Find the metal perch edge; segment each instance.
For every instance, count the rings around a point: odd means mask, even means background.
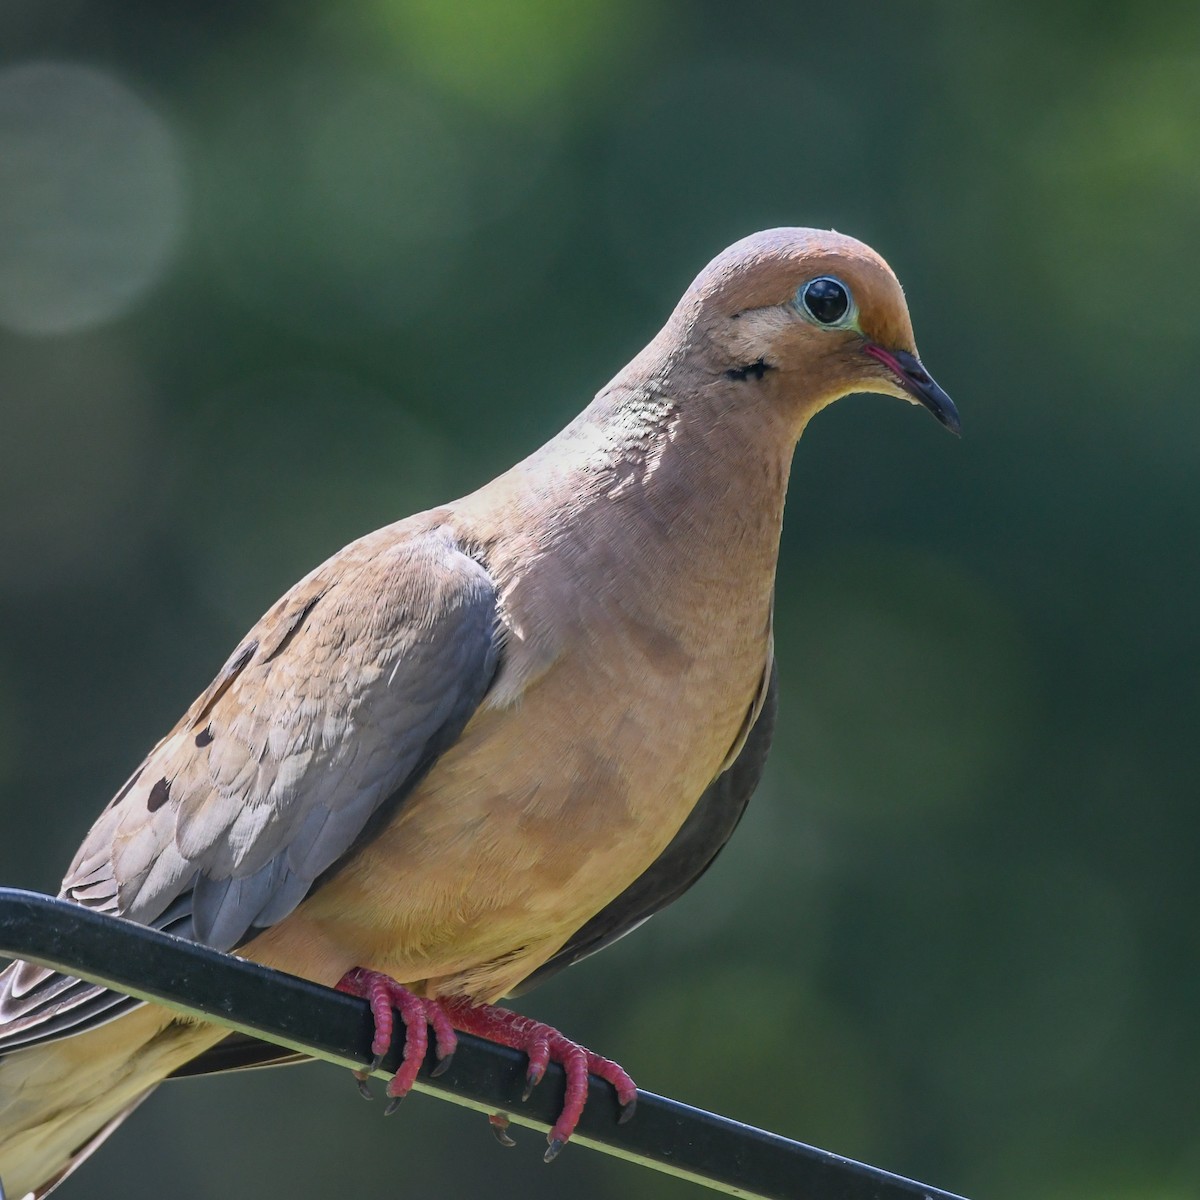
[[[71,902],[21,890],[0,888],[0,955],[29,960],[352,1070],[368,1067],[373,1028],[367,1003],[315,984],[121,919],[93,912]],[[733,1196],[769,1200],[963,1200],[952,1194],[648,1092],[639,1092],[636,1117],[624,1126],[617,1125],[618,1108],[610,1085],[591,1079],[588,1103],[571,1145],[583,1145]],[[428,1074],[435,1063],[431,1049],[415,1089],[485,1113],[505,1112],[513,1123],[545,1131],[554,1123],[562,1103],[563,1073],[554,1063],[528,1101],[520,1099],[525,1082],[524,1054],[463,1034],[449,1069],[435,1079]],[[397,1047],[374,1073],[388,1079],[400,1060]]]

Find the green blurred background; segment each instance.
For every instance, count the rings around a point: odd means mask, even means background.
[[[245,629],[288,584],[356,534],[480,484],[556,431],[655,331],[696,270],[732,239],[773,224],[832,226],[875,244],[905,280],[924,361],[961,407],[962,443],[894,399],[855,397],[817,419],[798,449],[778,586],[781,729],[766,781],[736,838],[704,884],[633,937],[532,994],[523,1006],[621,1060],[646,1087],[977,1197],[1171,1199],[1198,1194],[1197,727],[1200,717],[1195,265],[1200,251],[1200,18],[1194,3],[683,4],[680,0],[325,0],[137,4],[4,0],[0,39],[0,880],[51,892],[92,816],[209,678]],[[64,1200],[371,1195],[682,1198],[699,1192],[578,1148],[545,1169],[534,1133],[502,1152],[479,1117],[419,1096],[387,1123],[336,1070],[318,1067],[166,1086],[62,1192]]]

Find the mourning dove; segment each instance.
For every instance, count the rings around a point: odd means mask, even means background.
[[[477,492],[378,530],[347,546],[289,590],[248,633],[210,685],[123,786],[93,826],[65,876],[61,896],[371,999],[377,1019],[376,1051],[386,1047],[394,1008],[408,1027],[409,1056],[388,1091],[398,1097],[411,1085],[431,1027],[440,1054],[452,1050],[455,1029],[481,1033],[529,1052],[531,1084],[552,1058],[568,1068],[568,1103],[550,1135],[550,1157],[570,1135],[582,1106],[588,1068],[611,1081],[627,1107],[636,1092],[622,1069],[495,1003],[609,944],[681,894],[705,872],[737,824],[761,773],[775,717],[772,598],[786,487],[795,443],[813,414],[850,391],[882,391],[922,405],[957,432],[956,409],[919,362],[902,289],[884,260],[861,242],[835,233],[779,228],[738,241],[700,273],[657,336],[557,437]],[[278,1050],[29,964],[14,963],[0,979],[0,1173],[10,1198],[46,1195],[165,1077],[270,1061]]]

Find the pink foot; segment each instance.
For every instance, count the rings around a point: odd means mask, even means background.
[[[619,1120],[622,1124],[632,1117],[636,1103],[637,1088],[631,1077],[617,1064],[590,1051],[569,1039],[553,1028],[507,1009],[491,1005],[473,1005],[461,999],[439,1001],[454,1028],[525,1052],[529,1060],[524,1100],[541,1080],[548,1064],[552,1060],[561,1064],[566,1074],[566,1085],[563,1109],[548,1136],[549,1145],[544,1161],[552,1162],[575,1130],[587,1099],[588,1075],[593,1074],[613,1085],[622,1110]]]
[[[387,1085],[386,1094],[391,1098],[384,1115],[392,1114],[414,1083],[427,1051],[429,1026],[433,1026],[438,1063],[431,1074],[440,1075],[449,1065],[457,1043],[457,1038],[451,1023],[437,1002],[419,997],[385,975],[362,968],[353,968],[335,985],[337,990],[368,1000],[376,1030],[371,1047],[374,1058],[371,1070],[377,1069],[390,1048],[394,1034],[394,1012],[398,1010],[406,1030],[403,1059],[399,1068]],[[371,1098],[365,1082],[370,1072],[356,1073],[362,1095]]]
[[[387,976],[362,968],[353,968],[337,983],[337,990],[368,1000],[375,1025],[372,1070],[377,1069],[390,1047],[394,1032],[394,1012],[399,1010],[406,1032],[403,1062],[386,1089],[391,1101],[386,1112],[392,1113],[414,1083],[428,1047],[428,1027],[433,1026],[438,1062],[433,1074],[444,1072],[456,1047],[456,1029],[526,1052],[529,1061],[524,1100],[541,1080],[550,1061],[561,1063],[567,1076],[563,1109],[549,1133],[545,1161],[551,1162],[574,1133],[586,1102],[589,1072],[613,1085],[621,1108],[620,1123],[628,1121],[635,1111],[637,1088],[630,1076],[617,1063],[602,1057],[573,1042],[552,1027],[495,1005],[474,1005],[462,998],[433,1000],[419,997]],[[508,1120],[499,1112],[488,1119],[502,1144],[512,1144],[506,1133]],[[368,1072],[356,1073],[365,1096]]]

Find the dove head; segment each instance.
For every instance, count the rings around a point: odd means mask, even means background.
[[[910,318],[901,285],[887,263],[864,243],[838,233],[798,228],[782,228],[757,233],[729,247],[702,271],[682,299],[668,327],[689,346],[692,358],[704,374],[771,406],[798,434],[813,413],[851,392],[882,392],[925,407],[952,432],[959,433],[959,417],[951,400],[926,371],[917,354]]]

